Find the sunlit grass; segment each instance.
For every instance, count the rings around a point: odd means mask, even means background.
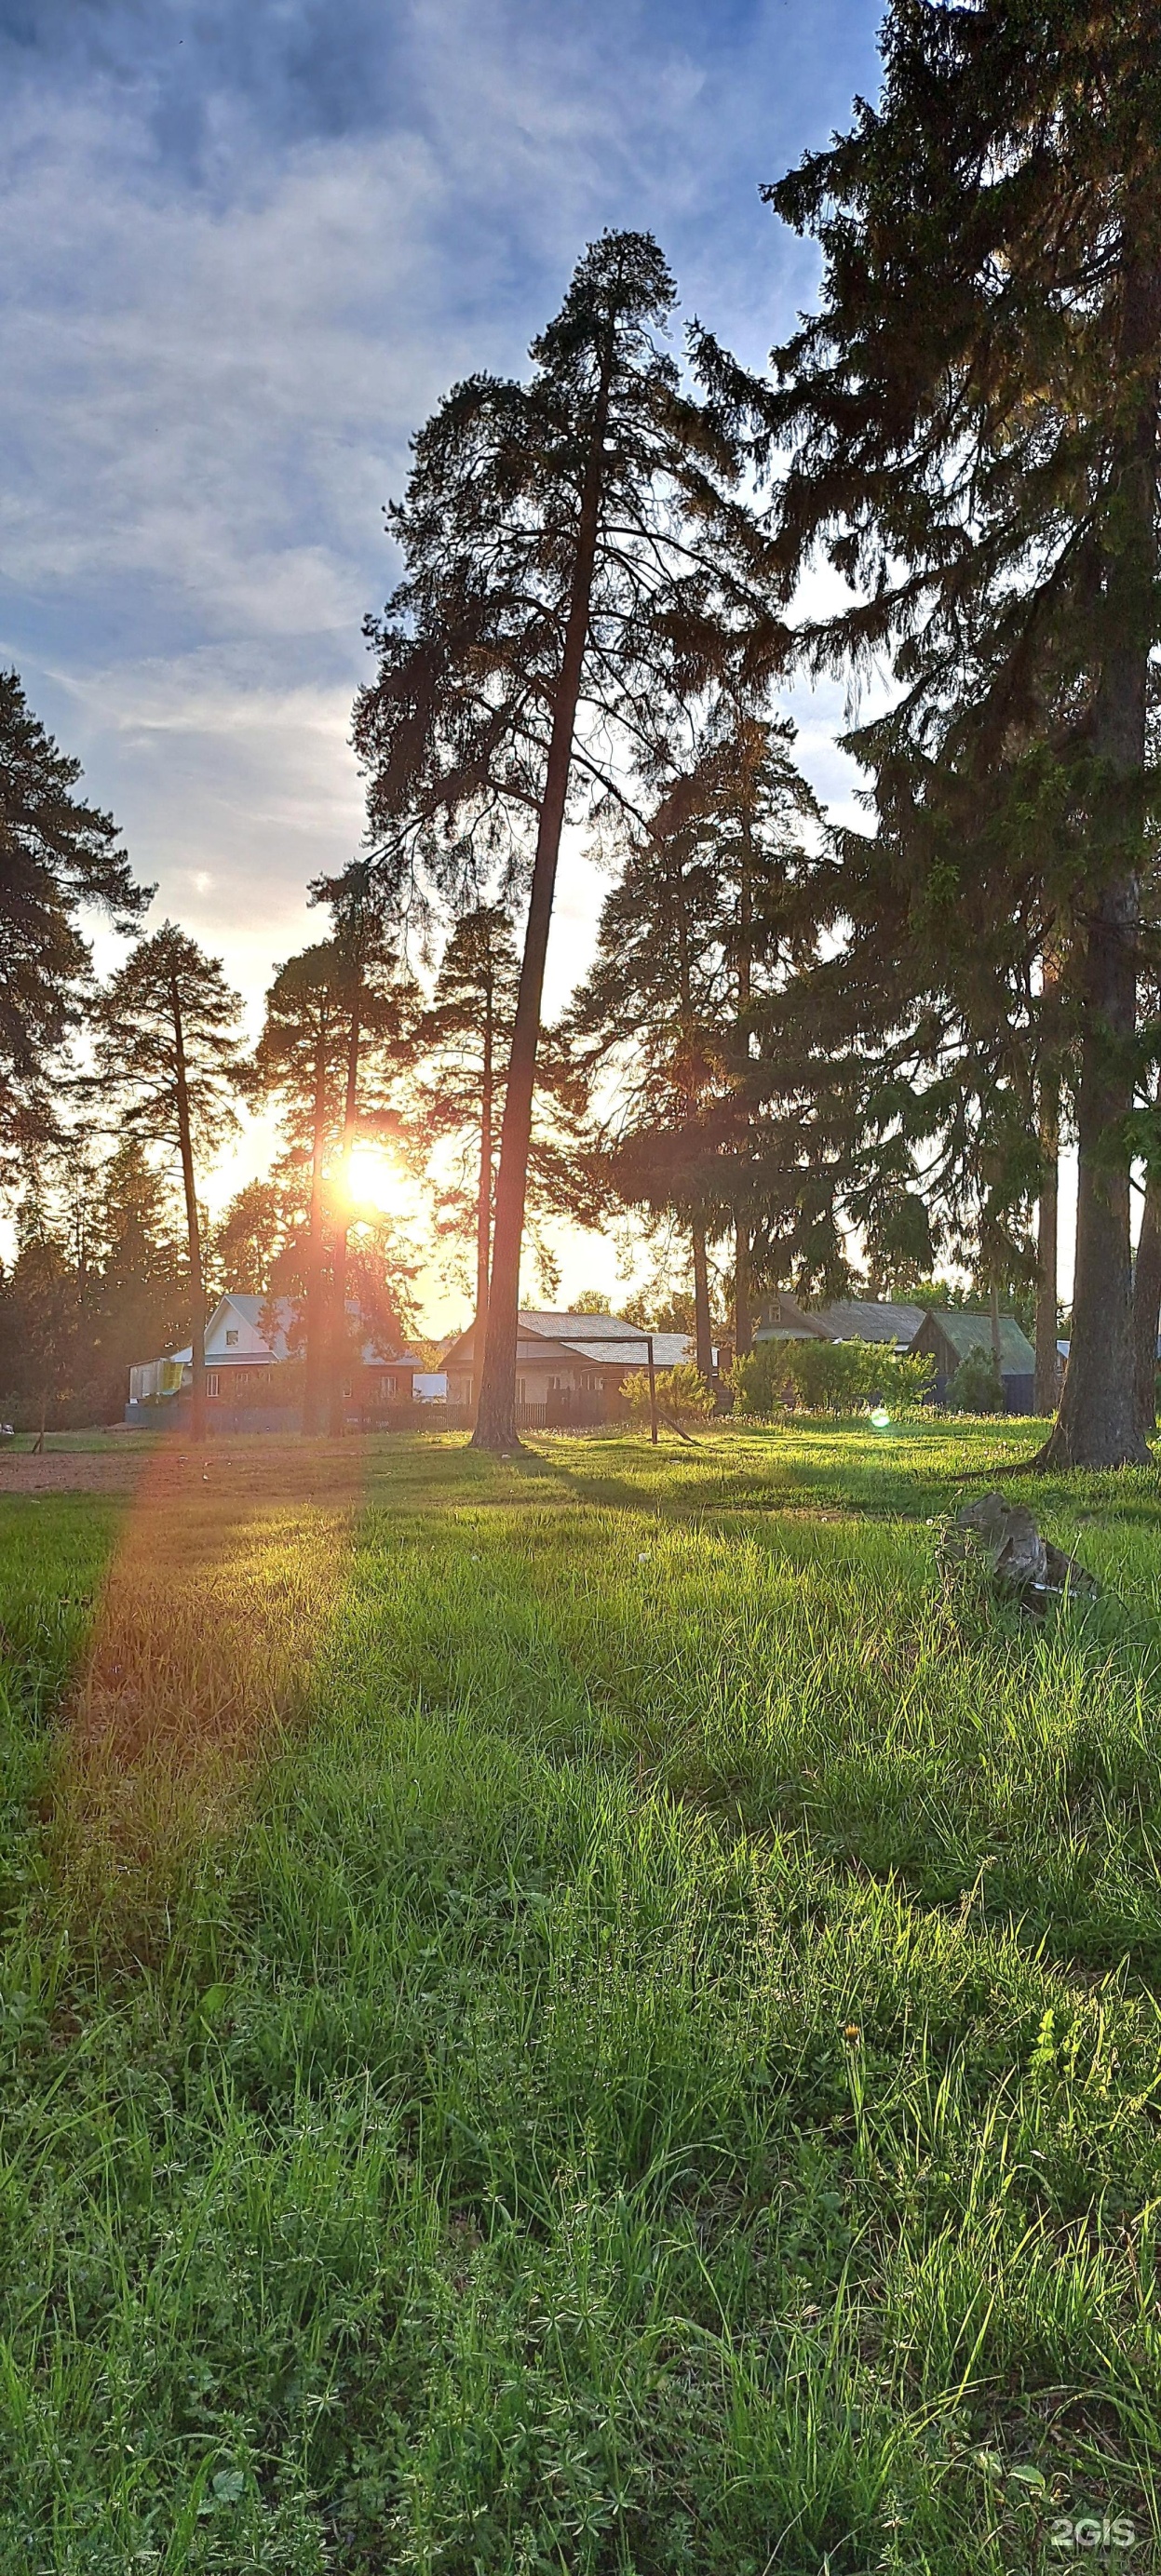
[[[1000,2570],[1053,2564],[1052,2515],[1132,2515],[1148,2565],[1161,2393],[1154,2234],[1161,2197],[1161,1790],[1157,1746],[1161,1496],[1148,1475],[1036,1487],[1037,1509],[1107,1584],[1103,1599],[1036,1625],[938,1584],[934,1521],[966,1476],[1034,1446],[1033,1429],[815,1427],[706,1437],[696,1451],[553,1439],[503,1465],[437,1440],[375,1448],[364,1506],[273,1492],[231,1515],[195,1493],[159,1547],[140,1511],[85,1497],[0,1505],[12,1755],[0,2195],[7,2289],[0,2357],[0,2568],[527,2571]],[[189,1799],[182,1830],[149,1809],[159,1780]]]

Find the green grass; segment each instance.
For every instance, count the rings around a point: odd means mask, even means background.
[[[0,2576],[223,2571],[690,2576],[1032,2569],[1062,2564],[1056,2517],[1131,2517],[1135,2576],[1161,2534],[1161,2345],[1156,2242],[1161,2211],[1161,1487],[1146,1473],[1036,1486],[1035,1507],[1107,1585],[1101,1601],[1033,1623],[937,1580],[935,1519],[968,1476],[1031,1450],[1032,1426],[806,1426],[670,1445],[552,1439],[505,1465],[437,1439],[375,1443],[345,1579],[288,1731],[239,1798],[78,1899],[69,1846],[53,1825],[66,1774],[47,1716],[66,1702],[96,1585],[125,1516],[103,1496],[0,1501],[7,1821],[0,2019]]]

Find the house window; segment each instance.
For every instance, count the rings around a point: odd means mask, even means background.
[[[217,1398],[219,1394],[219,1377],[217,1372],[207,1372],[205,1382],[205,1390],[207,1398]]]
[[[225,1336],[225,1343],[227,1348],[235,1347],[238,1345],[239,1337],[238,1329],[227,1329]]]

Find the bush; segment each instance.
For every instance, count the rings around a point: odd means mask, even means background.
[[[929,1393],[935,1372],[935,1362],[928,1357],[898,1356],[879,1344],[853,1340],[835,1343],[815,1340],[759,1343],[752,1353],[735,1362],[732,1379],[739,1414],[761,1417],[773,1414],[785,1405],[795,1404],[809,1410],[849,1415],[871,1404],[882,1404],[897,1412],[913,1411]]]
[[[705,1420],[713,1414],[715,1405],[714,1394],[705,1378],[693,1363],[685,1363],[676,1367],[656,1372],[656,1392],[659,1413],[673,1420]],[[635,1371],[625,1383],[623,1391],[634,1414],[650,1415],[650,1394],[648,1372],[642,1369]]]
[[[991,1351],[980,1346],[966,1354],[948,1385],[945,1400],[948,1408],[960,1412],[979,1414],[1002,1414],[1006,1408],[1002,1383]]]

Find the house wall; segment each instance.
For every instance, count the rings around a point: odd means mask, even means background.
[[[912,1354],[934,1356],[936,1371],[930,1400],[939,1407],[945,1403],[948,1387],[960,1364],[961,1356],[947,1340],[934,1317],[929,1316],[911,1344]],[[1004,1394],[1006,1412],[1013,1415],[1028,1415],[1034,1412],[1034,1377],[1022,1373],[1001,1372],[1001,1384]],[[990,1348],[990,1330],[987,1317],[981,1317],[980,1347],[986,1351]]]
[[[518,1359],[516,1374],[516,1413],[544,1414],[547,1427],[575,1422],[588,1425],[609,1419],[628,1409],[619,1393],[621,1379],[631,1373],[621,1363],[613,1371],[547,1355],[545,1361]],[[451,1367],[447,1373],[447,1406],[469,1415],[476,1399],[477,1387],[473,1369]],[[535,1427],[531,1422],[520,1427]]]

